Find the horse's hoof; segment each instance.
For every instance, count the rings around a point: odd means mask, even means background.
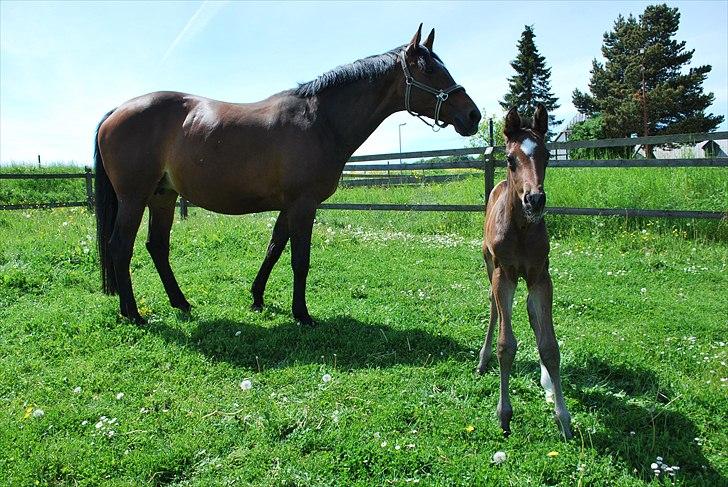
[[[263,307],[264,307],[263,303],[255,303],[255,302],[250,306],[250,310],[254,312],[258,312],[258,313],[263,311]]]
[[[122,313],[122,317],[132,323],[138,326],[143,326],[147,325],[147,320],[142,317],[141,315],[137,314],[129,316],[123,315]]]
[[[316,327],[317,323],[309,316],[305,318],[297,318],[297,321],[300,326],[309,327],[307,328],[312,328]]]
[[[171,303],[172,307],[177,309],[186,314],[190,314],[192,310],[192,306],[186,301],[185,301],[181,303]]]

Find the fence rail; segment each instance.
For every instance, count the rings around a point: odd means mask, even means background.
[[[351,203],[322,203],[319,208],[327,210],[390,211],[431,211],[482,212],[493,187],[495,167],[505,167],[505,161],[496,159],[496,154],[504,151],[504,146],[483,146],[466,148],[352,156],[344,168],[344,175],[352,177],[350,181],[342,181],[342,186],[397,184],[425,181],[447,181],[469,176],[465,174],[455,174],[418,177],[410,175],[388,175],[390,171],[417,171],[463,169],[475,169],[484,171],[485,203],[476,205],[462,204],[386,204]],[[728,167],[728,158],[679,158],[675,159],[604,159],[588,160],[580,159],[552,160],[548,166],[554,168],[625,168]],[[657,145],[691,143],[704,140],[728,140],[728,131],[711,133],[665,135],[622,139],[610,139],[548,143],[546,147],[552,150],[590,148],[623,147],[642,145]],[[547,207],[548,212],[553,214],[574,215],[674,218],[728,219],[728,211],[707,211],[623,208],[583,208]],[[83,173],[60,173],[42,174],[24,173],[0,174],[0,179],[63,179],[80,178],[85,179],[86,201],[9,204],[0,205],[0,210],[32,209],[66,207],[86,207],[92,211],[94,202],[93,173],[88,166]],[[443,156],[464,156],[463,159],[449,162],[430,162],[383,164],[360,164],[366,162],[438,157]],[[179,205],[181,215],[185,218],[192,204],[181,198]],[[471,159],[466,156],[481,155],[483,159]],[[377,174],[359,174],[373,171]]]

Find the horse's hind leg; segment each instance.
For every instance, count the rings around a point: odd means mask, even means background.
[[[546,391],[547,400],[553,395],[556,419],[564,435],[567,439],[572,437],[571,426],[571,418],[565,404],[560,379],[560,353],[553,326],[552,317],[552,302],[553,290],[550,275],[546,272],[537,282],[529,283],[527,305],[529,320],[535,334],[541,362],[541,383]]]
[[[165,190],[160,194],[156,194],[149,200],[149,211],[150,209],[148,236],[146,243],[146,248],[151,256],[169,299],[171,306],[188,313],[191,307],[179,287],[169,263],[170,233],[174,218],[174,213],[177,194],[173,191]]]
[[[490,311],[489,318],[489,323],[484,342],[479,355],[479,363],[476,371],[481,375],[485,373],[488,364],[492,355],[492,341],[493,335],[498,319],[497,309],[495,299],[493,292],[492,280],[493,268],[492,256],[486,252],[485,259],[489,279],[491,282],[491,288],[489,292]]]
[[[264,304],[263,296],[268,279],[273,268],[279,259],[289,239],[290,235],[288,222],[287,211],[284,210],[280,212],[275,224],[270,242],[263,262],[259,270],[252,286],[251,291],[253,298],[253,303],[250,308],[255,311],[261,311]]]
[[[118,211],[112,234],[109,243],[109,250],[112,257],[120,302],[120,313],[136,324],[144,324],[145,320],[140,316],[133,293],[130,272],[130,263],[132,255],[134,242],[143,214],[145,206],[144,202],[120,198],[118,204]]]
[[[492,287],[500,322],[500,326],[497,347],[497,353],[500,371],[500,395],[497,408],[497,412],[504,435],[508,436],[510,432],[510,423],[512,416],[512,408],[509,396],[509,377],[517,349],[517,343],[513,333],[511,320],[513,299],[517,277],[511,277],[501,268],[496,268],[493,273],[492,282]]]

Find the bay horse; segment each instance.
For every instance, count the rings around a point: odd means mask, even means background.
[[[390,114],[407,109],[409,114],[434,118],[433,129],[451,124],[460,135],[467,136],[476,133],[481,113],[462,87],[456,84],[440,58],[433,52],[434,28],[421,44],[421,24],[410,42],[380,55],[371,56],[327,72],[315,80],[254,103],[228,103],[177,92],[154,92],[128,101],[105,115],[97,128],[95,144],[95,177],[97,232],[103,291],[119,295],[121,316],[143,325],[134,296],[129,269],[133,245],[145,208],[149,207],[149,225],[146,245],[172,306],[187,312],[191,309],[178,284],[169,263],[170,234],[177,195],[208,210],[229,215],[280,210],[262,265],[252,285],[252,310],[262,310],[264,289],[272,269],[290,238],[294,284],[292,310],[294,318],[304,325],[313,325],[305,297],[313,222],[317,206],[334,193],[347,159]]]
[[[560,353],[552,322],[553,287],[549,272],[549,239],[543,217],[546,199],[544,188],[545,172],[549,156],[544,141],[548,128],[548,115],[543,105],[538,103],[530,126],[523,126],[521,118],[514,107],[506,115],[503,131],[506,139],[507,178],[494,187],[488,200],[484,225],[483,253],[491,286],[489,323],[477,370],[481,375],[485,372],[492,353],[492,337],[497,321],[499,325],[497,352],[500,370],[500,393],[497,412],[504,435],[509,436],[512,411],[508,390],[509,377],[517,348],[511,322],[513,298],[518,279],[524,277],[528,289],[527,308],[530,324],[535,334],[541,365],[541,385],[545,389],[547,401],[554,402],[556,419],[564,436],[571,439],[571,418],[564,401],[560,378]]]

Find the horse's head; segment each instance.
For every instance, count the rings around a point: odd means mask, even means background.
[[[400,60],[405,76],[405,108],[412,114],[417,116],[424,115],[434,119],[436,127],[444,127],[451,124],[460,135],[466,136],[476,134],[481,116],[480,112],[474,102],[466,93],[464,88],[456,84],[443,62],[433,51],[435,33],[434,28],[423,44],[420,44],[422,24],[420,24],[418,31],[400,55]]]
[[[506,153],[508,169],[508,185],[517,194],[527,220],[531,222],[540,221],[543,215],[546,201],[546,194],[544,190],[545,171],[549,157],[549,152],[546,148],[544,140],[548,129],[548,115],[544,106],[539,103],[535,111],[531,125],[524,127],[516,108],[511,108],[507,114],[503,130],[506,140]]]

